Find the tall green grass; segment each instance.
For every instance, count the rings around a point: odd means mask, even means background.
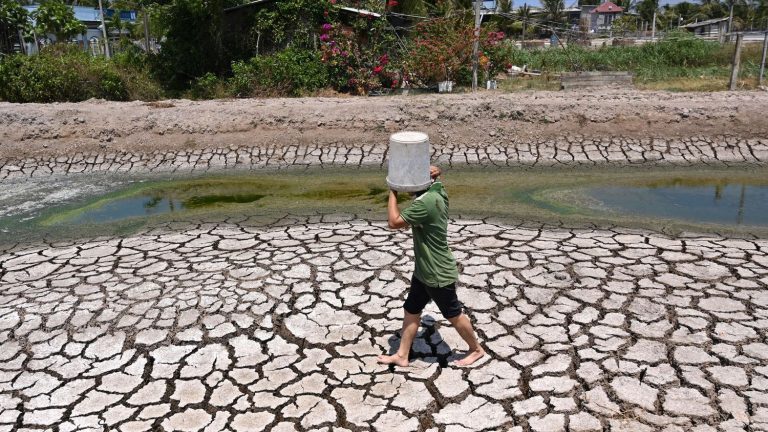
[[[632,71],[640,81],[671,78],[725,76],[729,73],[734,47],[683,35],[676,35],[654,43],[649,43],[639,46],[606,46],[596,49],[573,46],[566,48],[553,48],[537,50],[512,50],[510,57],[510,63],[520,66],[527,65],[529,69],[539,69],[546,72],[589,71]],[[759,67],[760,55],[759,46],[746,45],[742,52],[742,76],[756,76]]]

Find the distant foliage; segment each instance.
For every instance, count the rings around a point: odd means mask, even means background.
[[[320,35],[322,60],[329,70],[331,84],[335,90],[362,95],[383,88],[394,88],[400,84],[400,66],[398,62],[398,51],[392,38],[392,33],[384,27],[384,21],[371,22],[366,19],[358,19],[354,24],[354,28],[344,27],[327,23],[322,26]],[[360,34],[368,36],[361,42]]]
[[[154,57],[152,63],[154,74],[160,79],[164,86],[173,92],[178,92],[188,89],[195,79],[209,72],[220,74],[224,73],[227,65],[223,62],[222,51],[221,26],[223,7],[222,0],[175,0],[164,10],[163,17],[166,27],[166,35],[160,53]]]
[[[241,97],[262,96],[301,96],[327,87],[330,83],[327,66],[321,61],[320,53],[315,51],[296,49],[289,49],[270,55],[257,56],[247,61],[234,62],[232,66],[233,76],[228,82],[228,86],[233,96]],[[212,77],[208,77],[209,84],[218,85]]]
[[[407,66],[412,81],[416,83],[430,84],[442,81],[454,80],[458,75],[462,67],[466,67],[467,63],[471,56],[474,30],[468,19],[460,18],[441,18],[422,22],[416,25],[415,30],[410,42]]]
[[[39,55],[29,56],[18,54],[0,58],[0,100],[12,102],[52,102],[81,101],[93,98],[97,98],[120,101],[137,99],[150,100],[162,97],[163,93],[159,86],[155,83],[142,71],[133,67],[123,66],[117,61],[110,61],[100,57],[93,57],[72,46],[54,45],[44,49]]]
[[[86,32],[86,27],[83,23],[76,19],[72,8],[60,0],[44,0],[40,5],[38,9],[34,11],[32,15],[36,22],[36,28],[38,33],[42,35],[49,34],[54,34],[58,42],[64,42],[73,37]]]
[[[730,48],[721,46],[717,42],[707,41],[682,33],[673,33],[657,43],[650,43],[640,46],[618,47],[607,46],[596,50],[574,46],[565,49],[523,50],[516,49],[510,52],[509,63],[520,66],[526,65],[530,68],[543,70],[547,72],[599,70],[612,71],[633,71],[639,76],[651,76],[658,77],[666,73],[677,76],[687,70],[695,74],[696,68],[707,67],[723,67],[728,65]]]
[[[28,12],[16,1],[8,1],[4,0],[0,2],[0,23],[4,24],[16,30],[19,30],[25,33],[29,30]]]

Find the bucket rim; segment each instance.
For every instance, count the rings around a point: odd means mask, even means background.
[[[417,192],[422,191],[428,189],[431,185],[433,181],[430,180],[423,184],[415,185],[402,185],[394,183],[387,177],[386,181],[390,189],[400,192]]]
[[[423,132],[413,131],[402,131],[390,135],[390,142],[395,142],[403,144],[416,144],[427,143],[429,142],[429,138],[427,134]]]

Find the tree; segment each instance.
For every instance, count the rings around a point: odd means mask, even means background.
[[[498,11],[502,13],[511,13],[513,8],[513,0],[499,0],[497,6]]]
[[[542,6],[546,14],[547,20],[553,23],[561,23],[564,19],[563,12],[565,8],[564,0],[542,0]]]
[[[524,41],[528,27],[528,24],[531,17],[531,11],[530,6],[528,6],[526,2],[524,5],[519,7],[517,12],[518,16],[522,22],[522,38]]]
[[[54,34],[57,42],[64,42],[76,35],[85,33],[87,27],[75,18],[73,9],[59,0],[47,0],[42,2],[38,9],[33,12],[33,16],[37,24],[36,28],[39,34]]]
[[[654,14],[656,13],[659,7],[659,0],[643,0],[638,3],[637,7],[637,11],[642,19],[647,22],[652,23]]]
[[[167,27],[166,38],[163,47],[155,61],[156,72],[166,86],[173,90],[182,90],[187,88],[194,79],[209,72],[220,73],[224,70],[221,39],[221,22],[223,13],[222,0],[175,0],[164,11],[163,18]]]
[[[724,9],[723,5],[717,0],[701,0],[701,5],[699,8],[699,14],[698,18],[702,19],[706,19],[719,18],[726,16],[727,12],[727,9]]]
[[[2,1],[0,4],[0,23],[1,23],[14,28],[27,28],[29,24],[27,10],[22,7],[17,1]]]
[[[15,39],[18,38],[21,46],[24,35],[28,33],[31,27],[29,23],[29,17],[27,11],[17,1],[2,1],[0,4],[0,52],[10,52]]]
[[[414,29],[414,36],[409,42],[408,69],[412,75],[413,80],[426,84],[454,80],[462,67],[466,67],[467,63],[471,56],[474,30],[473,26],[469,21],[451,17],[423,21],[417,24]]]
[[[426,15],[428,10],[426,2],[423,0],[398,0],[394,3],[388,3],[392,5],[392,11],[398,13],[410,15],[422,16]]]
[[[614,20],[611,24],[611,28],[614,34],[619,34],[623,36],[627,33],[636,32],[637,30],[637,21],[635,17],[630,15],[624,15]]]
[[[698,12],[698,6],[693,4],[686,1],[684,1],[673,6],[677,14],[682,20],[683,24],[687,23],[693,20],[695,16]]]

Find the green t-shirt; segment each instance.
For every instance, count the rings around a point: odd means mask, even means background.
[[[415,199],[412,204],[400,213],[401,217],[412,227],[414,241],[415,261],[415,269],[414,276],[423,283],[431,287],[444,287],[453,283],[459,278],[455,259],[448,246],[447,239],[448,205],[448,197],[441,183],[436,181],[427,191]]]

